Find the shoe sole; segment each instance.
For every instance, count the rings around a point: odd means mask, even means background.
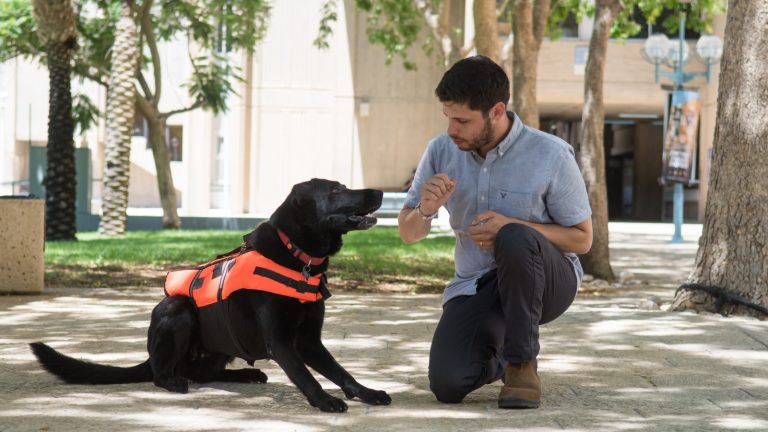
[[[540,401],[527,400],[517,399],[507,399],[503,400],[498,400],[498,407],[504,409],[532,409],[539,408],[540,404]]]

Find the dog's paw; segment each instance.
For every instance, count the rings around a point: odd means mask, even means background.
[[[155,380],[154,384],[158,386],[166,389],[172,392],[186,394],[184,393],[188,393],[188,389],[189,385],[187,379],[182,377],[172,377],[165,380]]]
[[[332,396],[328,394],[325,394],[321,396],[309,401],[312,406],[316,407],[322,411],[327,412],[334,412],[338,413],[342,412],[346,412],[348,408],[345,402],[338,398]]]
[[[357,391],[355,395],[363,402],[372,405],[387,405],[391,404],[392,398],[384,391],[375,390],[364,387]]]
[[[249,378],[250,382],[262,383],[266,383],[268,379],[267,375],[265,373],[258,369],[254,369],[249,371]]]

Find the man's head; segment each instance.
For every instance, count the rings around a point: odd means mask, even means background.
[[[476,150],[482,155],[497,144],[507,130],[509,125],[506,113],[506,107],[510,96],[509,81],[503,69],[485,56],[475,56],[457,62],[446,72],[435,90],[435,94],[443,104],[443,111],[449,120],[448,134],[460,149],[465,151]]]
[[[510,85],[506,74],[500,66],[490,59],[484,56],[474,56],[459,61],[452,66],[443,76],[435,91],[436,96],[443,103],[450,102],[465,105],[473,111],[480,111],[486,118],[491,108],[502,102],[506,107],[510,97]]]

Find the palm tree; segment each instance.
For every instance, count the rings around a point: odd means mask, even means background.
[[[138,57],[137,23],[134,18],[133,8],[134,4],[133,0],[121,0],[120,5],[120,17],[117,23],[111,61],[112,65],[110,73],[107,98],[106,125],[107,134],[105,151],[104,186],[102,197],[102,214],[98,233],[106,235],[121,235],[125,233],[129,183],[130,163],[131,132],[135,110],[136,89],[134,84]]]
[[[32,0],[33,13],[37,26],[37,34],[45,49],[49,73],[49,114],[47,160],[45,180],[46,194],[46,240],[75,240],[76,225],[75,212],[76,186],[75,182],[74,129],[74,120],[72,114],[71,78],[72,58],[77,48],[76,19],[72,0]]]

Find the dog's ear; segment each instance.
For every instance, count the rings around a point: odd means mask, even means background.
[[[307,203],[311,198],[312,189],[309,184],[305,182],[306,183],[300,183],[293,186],[290,196],[290,203],[292,207],[300,209],[306,207]]]

